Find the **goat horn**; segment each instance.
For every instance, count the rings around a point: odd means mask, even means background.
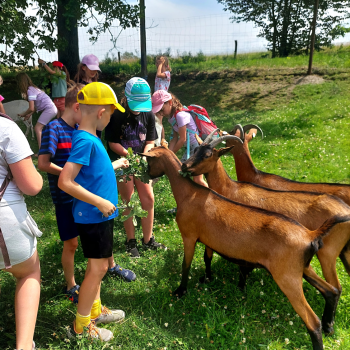
[[[237,124],[237,126],[236,124],[234,128],[230,133],[231,135],[236,133],[237,130],[241,131],[240,132],[240,137],[244,142],[245,134],[243,130],[243,128],[241,124]]]
[[[220,131],[220,129],[218,128],[216,129],[210,133],[204,141],[203,143],[204,143],[208,144],[216,132]]]
[[[262,138],[263,140],[263,133],[262,129],[258,126],[253,124],[250,124],[246,125],[243,127],[244,135],[246,131],[252,128],[256,128],[257,129],[261,132]]]
[[[226,140],[231,139],[233,140],[234,139],[238,141],[242,144],[243,144],[243,142],[239,137],[232,135],[226,135],[214,140],[210,143],[210,146],[213,148],[220,143]]]

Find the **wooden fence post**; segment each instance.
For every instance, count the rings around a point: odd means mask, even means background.
[[[237,56],[237,52],[238,42],[239,41],[235,40],[235,49],[234,54],[234,58],[235,60]]]
[[[118,54],[118,61],[120,65],[121,59],[121,55],[119,51]]]

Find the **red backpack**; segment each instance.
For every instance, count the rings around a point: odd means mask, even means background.
[[[183,107],[182,111],[189,112],[194,120],[197,127],[199,133],[199,137],[201,137],[201,139],[204,134],[204,137],[208,135],[213,131],[217,129],[217,127],[214,123],[210,118],[208,113],[205,108],[198,105],[191,104],[189,107],[183,106]]]

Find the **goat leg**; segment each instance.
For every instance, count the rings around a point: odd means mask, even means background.
[[[194,242],[184,239],[184,255],[182,267],[182,277],[180,286],[176,289],[174,293],[177,297],[181,298],[187,291],[188,278],[191,265],[193,258],[195,247],[196,242]]]
[[[204,253],[205,271],[205,275],[201,277],[200,276],[199,282],[203,284],[204,283],[211,282],[212,280],[211,268],[211,264],[213,256],[213,250],[207,246],[206,245]]]
[[[314,287],[321,293],[325,300],[325,306],[322,318],[322,328],[324,332],[328,335],[332,335],[334,332],[334,328],[333,328],[336,310],[341,293],[340,291],[328,283],[318,276],[311,266],[305,268],[303,274],[304,279]]]
[[[244,290],[245,286],[246,286],[246,282],[247,278],[251,272],[252,272],[254,268],[250,267],[243,266],[239,266],[240,270],[239,279],[238,287],[240,290]]]
[[[341,260],[348,274],[350,275],[350,240],[343,249],[340,254],[339,257]]]

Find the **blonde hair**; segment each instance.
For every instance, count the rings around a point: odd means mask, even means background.
[[[74,80],[76,83],[80,83],[84,80],[86,81],[87,79],[85,73],[85,72],[83,69],[84,66],[86,66],[85,64],[81,63],[80,62],[77,66],[77,73],[74,78]],[[97,82],[99,74],[96,71],[96,75],[91,79],[93,83],[94,82]]]
[[[156,62],[160,60],[162,58],[164,58],[164,64],[167,71],[171,72],[171,66],[170,68],[168,57],[167,57],[163,55],[160,55],[156,57]]]
[[[27,94],[28,89],[30,86],[34,87],[39,90],[40,90],[32,81],[29,76],[25,73],[18,73],[16,77],[18,87],[21,94]]]
[[[3,83],[3,79],[1,75],[0,77],[0,85],[4,84]]]
[[[171,115],[175,115],[173,114],[180,112],[183,108],[183,106],[180,101],[173,93],[169,92],[172,97],[172,102]]]

